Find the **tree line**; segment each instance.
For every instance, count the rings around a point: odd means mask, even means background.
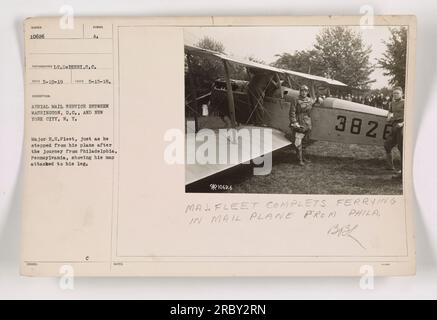
[[[288,52],[278,53],[275,60],[271,65],[276,67],[325,77],[337,80],[346,84],[351,88],[362,90],[369,90],[372,83],[376,81],[370,77],[375,68],[382,68],[385,76],[389,76],[389,85],[394,86],[400,86],[405,89],[407,41],[407,29],[403,27],[390,29],[391,34],[389,40],[384,42],[386,49],[381,58],[374,62],[370,61],[371,46],[364,43],[361,34],[345,26],[336,26],[323,28],[316,37],[313,48],[306,50],[298,50],[292,53]],[[191,66],[198,88],[202,91],[210,89],[211,83],[224,74],[223,63],[211,57],[198,57],[192,56]],[[226,54],[226,48],[222,43],[209,37],[204,37],[196,43],[198,47]],[[231,79],[249,80],[244,67],[236,64],[231,64]],[[262,63],[265,62],[250,56],[246,59]]]

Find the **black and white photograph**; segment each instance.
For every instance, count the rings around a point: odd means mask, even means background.
[[[93,1],[23,0],[1,2],[2,65],[0,123],[0,278],[0,300],[151,300],[143,311],[147,318],[166,319],[255,316],[277,319],[289,312],[292,300],[437,300],[437,218],[435,207],[437,173],[435,169],[437,101],[437,36],[436,1],[389,0],[230,1],[97,0]]]
[[[273,194],[318,194],[403,195],[403,154],[404,100],[407,94],[407,26],[358,26],[330,25],[324,26],[190,27],[184,28],[185,102],[185,190],[189,193],[215,193],[219,192]]]

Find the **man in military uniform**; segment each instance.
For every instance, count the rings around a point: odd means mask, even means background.
[[[401,155],[401,170],[397,171],[393,178],[402,178],[402,168],[403,146],[403,136],[404,114],[404,100],[402,97],[403,92],[401,87],[395,87],[393,90],[393,99],[389,106],[389,112],[387,120],[392,126],[392,130],[390,135],[384,143],[384,147],[386,151],[386,155],[387,167],[391,170],[396,171],[393,164],[392,150],[396,145]]]
[[[313,104],[312,98],[308,97],[309,88],[305,85],[301,85],[299,93],[299,97],[296,99],[292,99],[289,114],[291,133],[291,141],[296,152],[297,158],[299,165],[303,166],[305,162],[310,162],[304,154],[304,149],[303,144],[308,144],[309,140],[309,135],[311,131],[312,127],[311,120],[311,115],[310,115]]]

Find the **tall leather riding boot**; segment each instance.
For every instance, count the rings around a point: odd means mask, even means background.
[[[400,172],[402,172],[403,168],[403,153],[402,140],[398,146],[398,147],[400,154]]]
[[[296,147],[296,152],[298,163],[300,166],[304,166],[305,165],[303,159],[303,155],[302,146],[298,146],[300,147]]]
[[[393,162],[392,152],[390,151],[391,152],[386,152],[386,168],[389,170],[395,171],[394,165]]]
[[[311,163],[311,161],[310,161],[307,153],[305,149],[303,149],[302,152],[302,158],[305,163]]]

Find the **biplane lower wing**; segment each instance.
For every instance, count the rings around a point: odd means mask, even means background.
[[[186,171],[185,181],[186,185],[190,184],[231,168],[282,148],[292,143],[286,138],[284,133],[278,130],[267,127],[247,126],[239,126],[235,132],[238,137],[242,137],[238,142],[230,136],[225,137],[218,129],[214,130],[208,129],[210,133],[213,131],[215,135],[215,156],[209,157],[216,160],[211,163],[199,163],[199,159],[198,155],[199,151],[203,156],[203,147],[206,141],[198,138],[205,129],[200,130],[197,134],[187,134],[186,139],[187,149],[192,148],[190,154],[196,154],[195,161],[190,161],[190,159],[186,159]],[[232,147],[237,151],[238,158],[233,161],[230,157],[230,151]],[[226,163],[220,163],[219,157],[223,157],[223,150],[227,150],[228,154]],[[209,140],[208,152],[211,152],[212,142]]]

